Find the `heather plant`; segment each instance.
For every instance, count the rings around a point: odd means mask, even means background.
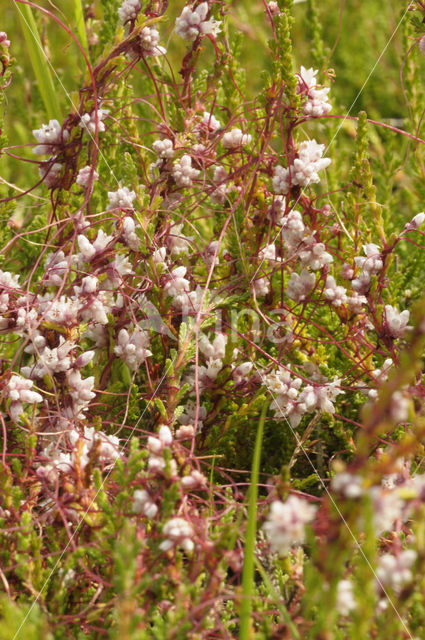
[[[373,2],[359,12],[330,0],[328,13],[312,0],[168,2],[164,0],[107,0],[53,4],[10,0],[5,11],[5,32],[0,33],[1,136],[0,233],[1,465],[0,638],[265,639],[421,638],[425,633],[424,530],[425,475],[423,471],[425,304],[422,289],[425,220],[422,122],[425,3],[405,3],[396,9]],[[377,46],[354,50],[346,32],[355,14],[363,39]]]

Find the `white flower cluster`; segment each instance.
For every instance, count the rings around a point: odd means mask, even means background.
[[[347,499],[355,499],[365,496],[369,498],[373,507],[373,524],[378,535],[392,531],[397,520],[403,522],[408,519],[411,511],[409,502],[404,500],[407,488],[411,495],[422,491],[423,477],[420,481],[416,480],[417,486],[412,485],[411,480],[398,479],[398,473],[390,478],[385,477],[380,486],[365,487],[363,479],[349,472],[345,471],[336,474],[331,480],[331,489]]]
[[[234,150],[246,145],[248,145],[251,141],[253,137],[249,134],[244,134],[239,128],[235,128],[223,134],[222,143],[224,148],[230,150]]]
[[[44,268],[45,272],[45,283],[51,285],[60,286],[62,282],[63,276],[70,267],[70,261],[68,257],[66,257],[63,251],[60,250],[55,253],[50,253],[46,255]]]
[[[118,335],[117,345],[114,349],[114,353],[124,361],[129,368],[135,371],[145,362],[146,358],[151,356],[152,352],[148,349],[149,343],[149,338],[147,333],[136,327],[130,336],[129,332],[125,328],[121,329]]]
[[[170,448],[173,442],[173,437],[171,431],[168,426],[164,425],[159,428],[158,436],[149,436],[148,438],[147,445],[150,455],[148,462],[148,467],[150,471],[156,473],[164,471],[166,464],[163,453],[165,448]],[[175,460],[171,458],[170,465],[171,471],[173,475],[177,475],[177,466]]]
[[[272,502],[269,514],[263,528],[270,543],[272,552],[284,555],[290,550],[291,546],[304,544],[305,536],[305,525],[311,522],[314,518],[317,508],[306,500],[291,495],[285,502],[277,501]]]
[[[324,243],[318,242],[312,235],[304,238],[298,254],[301,264],[305,267],[309,267],[313,270],[318,270],[330,264],[333,260],[332,256],[327,252]]]
[[[333,491],[340,494],[344,497],[350,499],[358,498],[363,495],[364,491],[363,486],[363,481],[361,477],[352,474],[345,471],[335,474],[331,481],[331,487]]]
[[[222,126],[220,122],[213,114],[208,112],[204,112],[201,123],[209,132],[214,132],[221,128],[221,126]]]
[[[276,258],[276,245],[274,244],[268,244],[259,251],[258,257],[260,261],[278,261],[280,260]]]
[[[166,538],[159,546],[162,551],[170,551],[173,547],[178,546],[187,552],[193,551],[194,547],[193,537],[194,533],[192,525],[186,520],[180,517],[174,517],[168,521],[164,526],[162,532]]]
[[[221,204],[226,200],[227,195],[231,188],[227,183],[229,178],[228,174],[223,166],[218,165],[214,168],[213,181],[214,185],[217,185],[210,195],[211,201],[215,204]]]
[[[252,362],[243,362],[232,369],[232,375],[234,379],[236,384],[240,384],[246,381],[254,366]]]
[[[45,338],[41,335],[33,338],[32,346],[30,345],[30,351],[36,351],[38,358],[34,367],[24,367],[23,370],[29,376],[34,379],[40,379],[47,375],[52,375],[56,373],[65,372],[71,368],[71,360],[70,353],[75,347],[74,343],[66,340],[60,335],[58,346],[51,348],[47,346]]]
[[[385,327],[391,337],[396,338],[403,337],[406,332],[412,328],[408,324],[410,316],[410,312],[407,310],[400,312],[397,309],[390,305],[385,305],[384,310]]]
[[[76,180],[76,184],[84,188],[87,188],[92,170],[92,167],[86,166],[79,170]],[[99,179],[99,175],[95,169],[93,172],[93,182]]]
[[[323,158],[322,156],[325,148],[323,144],[319,144],[314,140],[301,142],[298,152],[298,156],[293,162],[290,168],[285,168],[279,165],[275,167],[273,179],[273,186],[275,193],[285,195],[289,192],[291,186],[307,187],[311,184],[320,182],[318,172],[328,167],[331,162],[330,158]]]
[[[274,0],[270,0],[267,5],[268,8],[270,12],[273,17],[278,16],[281,14],[278,3]]]
[[[354,595],[352,582],[348,579],[344,579],[339,581],[337,585],[336,608],[339,613],[344,616],[348,616],[350,612],[356,608],[356,601]]]
[[[328,98],[329,88],[324,88],[318,89],[316,77],[318,70],[306,69],[302,65],[298,78],[297,91],[306,99],[302,107],[304,115],[311,117],[320,117],[326,115],[330,112],[332,107],[328,102]]]
[[[144,52],[145,56],[161,56],[166,54],[166,49],[159,45],[160,37],[159,33],[156,27],[152,26],[145,26],[140,32],[138,38],[140,44]]]
[[[176,256],[188,253],[190,246],[190,242],[192,239],[192,237],[186,237],[182,232],[183,224],[177,224],[172,227],[168,236],[166,240],[166,244],[171,256]]]
[[[270,289],[270,283],[268,279],[264,277],[261,277],[256,279],[253,284],[254,284],[254,291],[256,296],[259,297],[263,297],[267,295],[269,293]]]
[[[169,159],[173,157],[175,152],[174,151],[173,144],[172,140],[167,138],[163,139],[154,141],[152,146],[154,151],[160,158]]]
[[[76,370],[67,371],[67,379],[69,387],[69,393],[73,402],[72,411],[67,412],[69,415],[78,419],[84,419],[84,413],[88,408],[90,401],[95,397],[95,393],[93,392],[94,384],[94,376],[90,376],[86,378],[82,378],[80,371]]]
[[[138,224],[137,226],[131,216],[125,216],[122,222],[122,231],[124,240],[127,245],[130,249],[134,251],[138,251],[140,246],[140,240],[136,232],[136,229],[140,228]]]
[[[405,231],[416,230],[424,223],[425,219],[425,212],[421,212],[417,214],[416,214],[409,223],[406,223],[405,227]]]
[[[288,250],[293,251],[298,247],[304,236],[306,229],[302,219],[302,215],[299,211],[291,210],[286,216],[282,216],[278,221],[282,228],[282,235],[285,245]]]
[[[379,580],[384,587],[393,589],[396,593],[400,592],[403,586],[413,579],[412,567],[417,558],[417,554],[415,550],[411,549],[401,550],[397,555],[388,553],[380,556],[376,572]]]
[[[79,126],[84,129],[91,134],[94,134],[96,130],[96,112],[94,111],[90,114],[86,113],[81,116]],[[109,111],[109,110],[98,108],[97,112],[98,122],[98,132],[105,132],[105,127],[104,121]]]
[[[194,426],[196,414],[196,403],[192,400],[188,400],[185,406],[184,413],[179,416],[178,421],[182,426],[177,433],[180,431],[179,438],[184,439],[191,437],[195,434],[195,430]],[[202,431],[203,423],[207,415],[207,411],[205,407],[201,405],[198,409],[198,415],[197,428],[198,432]]]
[[[193,185],[193,180],[199,175],[200,171],[192,167],[192,160],[191,155],[185,154],[173,165],[172,175],[178,187],[189,187]]]
[[[204,333],[199,340],[199,349],[206,358],[223,359],[225,355],[225,351],[227,342],[227,335],[218,332],[215,336],[212,342],[211,342]]]
[[[106,248],[109,245],[114,241],[114,237],[106,235],[104,231],[100,229],[95,240],[91,243],[84,234],[79,234],[77,238],[80,254],[79,258],[82,262],[89,261],[97,254],[102,253]]]
[[[150,519],[154,518],[158,512],[158,508],[147,491],[143,489],[141,490],[135,490],[133,497],[133,504],[132,508],[134,513],[142,513]]]
[[[6,396],[10,399],[11,403],[9,408],[9,412],[12,420],[17,421],[24,410],[23,407],[23,403],[33,404],[42,402],[43,398],[39,393],[32,391],[33,381],[13,374],[6,386]]]
[[[191,490],[204,487],[206,485],[207,481],[206,477],[200,472],[195,469],[189,474],[185,476],[181,479],[181,483],[184,489]]]
[[[130,209],[133,210],[134,208],[132,204],[136,197],[135,191],[130,191],[127,187],[123,187],[114,192],[108,192],[108,196],[109,204],[107,210],[121,209],[126,210]]]
[[[176,19],[175,26],[176,33],[183,39],[193,41],[200,36],[211,35],[215,37],[221,30],[220,23],[211,18],[207,20],[208,10],[209,12],[208,2],[201,2],[194,10],[186,5],[179,17]]]
[[[296,272],[292,272],[286,290],[288,297],[298,303],[304,301],[315,285],[315,275],[304,268],[299,276]]]
[[[50,154],[55,155],[60,145],[69,138],[69,133],[65,130],[62,134],[62,128],[59,122],[55,120],[50,120],[48,124],[43,124],[40,129],[33,130],[33,134],[39,144],[33,148],[33,153],[36,155],[41,155]]]
[[[84,427],[84,432],[82,433],[72,428],[67,437],[67,444],[72,452],[64,452],[57,447],[56,443],[52,443],[42,451],[41,456],[49,460],[44,464],[40,465],[37,470],[37,475],[52,484],[58,481],[58,472],[69,474],[73,473],[77,468],[82,471],[86,468],[90,461],[92,453],[96,451],[100,462],[107,465],[114,463],[119,456],[119,439],[115,436],[109,436],[101,431],[95,431],[94,427]]]
[[[48,163],[40,165],[39,170],[39,176],[43,179],[45,184],[48,188],[52,188],[56,186],[62,169],[62,163],[52,163],[48,162]]]
[[[348,298],[346,290],[343,286],[337,285],[334,277],[329,275],[327,277],[324,291],[324,295],[326,299],[330,301],[333,306],[338,307],[347,302]]]
[[[332,382],[309,385],[306,386],[300,391],[302,384],[302,379],[291,377],[291,369],[280,368],[264,376],[264,383],[274,398],[270,408],[280,417],[286,417],[289,421],[292,427],[296,427],[300,422],[303,415],[315,411],[325,412],[333,414],[336,411],[333,403],[337,396],[344,392],[339,388],[340,380],[336,379]]]
[[[118,9],[118,15],[121,22],[125,24],[128,20],[135,20],[141,8],[140,0],[124,0],[121,5]]]
[[[211,380],[215,380],[223,366],[223,359],[225,355],[225,350],[227,342],[227,336],[219,332],[211,343],[206,336],[202,335],[199,341],[199,349],[206,359],[206,367],[201,365],[198,369],[198,375],[201,382]]]
[[[375,243],[370,243],[363,246],[363,249],[366,257],[362,256],[355,257],[354,260],[357,267],[361,269],[359,276],[352,280],[352,286],[354,290],[360,293],[364,293],[368,289],[372,275],[377,274],[383,269],[383,263],[379,247]]]

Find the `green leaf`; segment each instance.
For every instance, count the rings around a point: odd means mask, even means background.
[[[14,2],[18,12],[27,45],[29,57],[37,80],[37,84],[45,106],[49,119],[54,119],[61,120],[61,110],[57,99],[57,95],[52,78],[49,60],[43,49],[35,20],[29,5],[20,5]]]
[[[242,601],[240,613],[240,625],[239,640],[251,640],[253,636],[251,615],[252,613],[252,600],[254,593],[254,577],[255,545],[257,526],[257,510],[258,482],[262,443],[265,419],[268,408],[268,402],[263,405],[258,426],[252,465],[249,499],[247,529],[245,545],[243,570],[242,577]]]

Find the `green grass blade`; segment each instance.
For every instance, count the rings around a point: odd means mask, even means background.
[[[84,14],[83,9],[82,0],[74,0],[74,13],[78,35],[81,44],[86,52],[88,52],[88,44],[86,31],[85,27]]]
[[[268,403],[264,403],[258,426],[252,465],[249,495],[248,516],[243,568],[242,579],[242,599],[239,624],[240,628],[239,633],[239,640],[252,640],[254,636],[251,619],[252,609],[252,600],[254,593],[254,578],[255,546],[257,526],[257,511],[258,481],[262,443],[265,419],[268,407]]]
[[[26,5],[19,5],[15,3],[22,26],[30,59],[38,85],[39,90],[49,119],[56,119],[61,121],[61,113],[48,61],[44,52],[38,32],[36,23],[30,6]]]

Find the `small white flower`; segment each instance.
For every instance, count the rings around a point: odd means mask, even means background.
[[[318,71],[311,68],[307,70],[302,65],[299,75],[297,89],[299,93],[307,98],[303,105],[303,112],[306,116],[319,117],[326,115],[331,111],[331,106],[328,102],[328,98],[329,88],[324,88],[318,89],[316,86],[317,82],[316,77]]]
[[[193,537],[194,533],[192,525],[186,520],[180,517],[176,517],[171,519],[164,525],[162,533],[166,536],[166,540],[160,544],[160,549],[164,551],[170,550],[173,546],[178,545],[184,550],[188,552],[192,551],[194,548]]]
[[[169,446],[173,443],[173,438],[172,433],[169,427],[165,425],[162,425],[159,430],[158,435],[159,440],[162,442],[164,446]]]
[[[182,266],[174,269],[173,270],[170,275],[170,280],[165,284],[164,288],[164,292],[175,299],[182,295],[184,293],[190,291],[190,284],[188,280],[184,277],[186,274],[186,268]]]
[[[303,187],[309,186],[310,184],[320,182],[318,172],[326,168],[332,161],[328,158],[322,158],[323,152],[325,148],[323,144],[319,144],[314,140],[302,142],[299,148],[298,157],[294,160],[293,167],[291,174],[291,179],[292,183]]]
[[[96,130],[96,112],[94,111],[90,114],[86,113],[81,116],[79,126],[84,129],[89,133],[94,134]],[[105,132],[105,127],[104,120],[109,112],[109,110],[98,108],[97,112],[98,122],[98,132]]]
[[[299,276],[296,272],[292,272],[287,288],[287,296],[296,302],[302,302],[314,287],[315,283],[315,278],[314,274],[309,272],[304,268]]]
[[[276,1],[272,0],[270,0],[267,5],[270,12],[273,17],[278,16],[281,14],[278,3]]]
[[[253,284],[254,284],[254,289],[256,296],[260,297],[264,297],[265,296],[269,293],[270,289],[270,283],[268,278],[263,277],[255,280]]]
[[[145,26],[140,32],[138,38],[140,44],[144,52],[145,56],[152,57],[164,55],[166,54],[166,49],[159,45],[160,37],[158,30],[155,26]]]
[[[413,578],[412,567],[416,560],[417,554],[415,550],[411,549],[401,551],[397,556],[388,553],[382,555],[379,559],[378,567],[376,571],[378,577],[383,586],[388,588],[392,588],[396,593],[400,592],[401,588]]]
[[[213,114],[208,112],[204,112],[202,119],[202,123],[209,131],[214,132],[216,131],[222,126],[220,122]]]
[[[203,2],[194,9],[187,6],[183,8],[182,12],[175,22],[175,32],[183,39],[194,41],[197,37],[205,35],[211,35],[215,37],[220,31],[220,23],[213,19],[207,20],[208,8],[208,2]]]
[[[274,173],[272,181],[273,187],[275,193],[285,195],[289,193],[290,183],[290,174],[289,169],[285,168],[278,164],[274,169]]]
[[[164,158],[168,159],[173,157],[175,153],[172,140],[167,138],[155,141],[152,146],[154,151],[160,158]]]
[[[16,375],[12,375],[6,386],[6,395],[10,398],[11,402],[9,410],[12,420],[17,421],[23,412],[23,408],[22,403],[34,404],[42,402],[43,398],[39,393],[32,391],[33,381]]]
[[[339,388],[340,380],[336,378],[334,381],[327,384],[313,386],[309,385],[304,388],[298,399],[300,402],[304,403],[309,412],[316,410],[333,414],[335,410],[333,403],[337,396],[345,392]]]
[[[206,484],[206,479],[204,475],[197,470],[193,470],[189,475],[183,477],[181,481],[182,486],[186,489],[190,489],[199,488]]]
[[[50,120],[48,124],[43,124],[40,129],[33,130],[33,135],[40,144],[33,148],[33,153],[36,155],[54,154],[58,151],[59,145],[69,138],[69,133],[65,130],[62,134],[62,128],[60,124],[57,120]]]
[[[136,232],[136,229],[140,228],[138,224],[137,226],[134,221],[130,216],[126,216],[123,220],[122,224],[123,236],[124,240],[128,247],[134,251],[138,251],[140,244],[140,240]]]
[[[151,519],[154,518],[158,511],[157,505],[153,502],[151,497],[146,490],[142,489],[143,490],[135,490],[133,497],[133,504],[132,509],[135,514],[142,513]]]
[[[172,171],[172,175],[178,187],[188,187],[192,186],[194,180],[200,173],[200,171],[192,167],[192,160],[190,155],[184,154],[174,165]]]
[[[335,280],[333,276],[327,276],[325,288],[324,293],[325,298],[330,301],[333,306],[338,307],[347,302],[347,295],[346,290],[343,286],[337,285]]]
[[[166,247],[160,247],[160,248],[154,251],[152,255],[152,259],[155,265],[161,265],[165,266],[166,262],[166,258],[167,252]]]
[[[249,144],[253,137],[249,134],[243,134],[240,128],[235,128],[230,131],[226,132],[223,136],[222,141],[223,147],[226,149],[233,150]]]
[[[276,248],[275,244],[270,244],[261,249],[258,256],[261,261],[269,260],[270,261],[275,261],[276,259]]]
[[[41,178],[43,178],[45,184],[49,189],[57,185],[62,168],[63,165],[61,163],[57,163],[51,164],[47,163],[40,166],[39,169],[39,174]]]
[[[87,165],[79,170],[76,180],[76,184],[84,188],[87,188],[93,168]],[[99,175],[95,169],[93,172],[93,181],[96,181],[99,177]]]
[[[77,238],[79,250],[84,260],[89,261],[96,254],[96,250],[85,236],[80,233]]]
[[[253,362],[244,362],[239,365],[233,369],[232,374],[234,378],[236,383],[240,383],[247,380],[250,373],[253,367]]]
[[[324,244],[316,241],[312,235],[304,239],[303,244],[299,253],[299,258],[303,266],[309,267],[313,270],[318,270],[331,263],[333,260],[332,256],[327,252]]]
[[[130,20],[135,20],[141,8],[140,0],[124,0],[121,5],[118,9],[118,15],[122,23],[125,23]]]
[[[335,474],[331,481],[331,486],[332,490],[349,499],[354,499],[362,496],[364,492],[362,479],[348,472],[342,472]]]
[[[127,187],[123,187],[114,192],[108,192],[108,196],[109,204],[106,210],[121,209],[129,209],[133,210],[134,208],[132,203],[136,197],[136,193],[132,190],[131,192]]]
[[[406,227],[411,228],[417,229],[418,227],[422,225],[425,220],[425,214],[424,212],[420,212],[414,216],[410,223],[407,224]]]
[[[97,395],[93,392],[94,384],[94,377],[92,376],[83,379],[79,370],[72,370],[67,373],[68,382],[70,389],[70,395],[73,401],[75,413],[79,413],[86,410],[90,401]]]
[[[183,224],[177,224],[172,227],[168,236],[166,240],[167,248],[169,249],[171,256],[179,255],[183,253],[187,253],[189,251],[190,241],[194,238],[190,237],[186,237],[182,232]]]
[[[218,359],[223,359],[225,355],[225,351],[227,342],[227,335],[218,332],[211,343],[205,335],[202,335],[198,343],[200,352],[207,358]]]
[[[356,602],[353,591],[353,586],[350,580],[340,580],[337,585],[337,590],[336,607],[338,611],[341,615],[345,616],[349,615],[350,611],[354,610],[356,607]]]
[[[126,329],[121,329],[118,335],[117,345],[114,349],[114,353],[119,357],[127,364],[129,368],[135,371],[152,353],[147,347],[149,346],[149,338],[147,333],[136,327],[131,335],[129,333]]]
[[[271,505],[270,512],[263,528],[270,543],[272,551],[283,555],[287,554],[291,546],[303,544],[305,537],[305,525],[313,520],[316,512],[316,507],[305,500],[292,495],[284,502],[276,500]]]
[[[412,328],[408,324],[410,313],[407,309],[401,312],[400,313],[397,309],[390,305],[385,305],[385,322],[387,330],[390,336],[394,338],[399,338],[403,336],[406,332],[408,330]]]

